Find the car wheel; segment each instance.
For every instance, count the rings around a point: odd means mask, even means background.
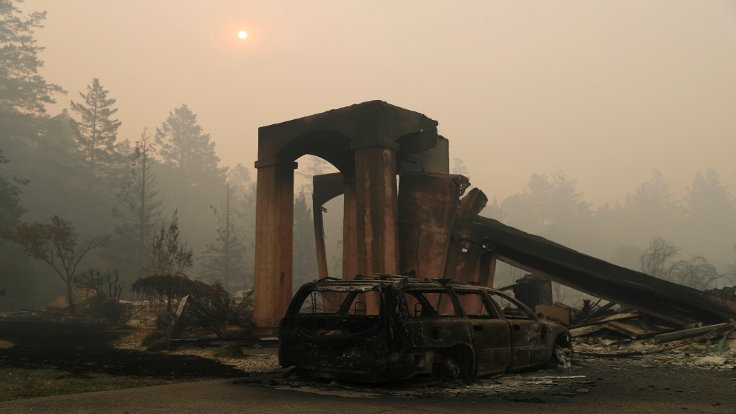
[[[568,368],[572,366],[573,352],[572,345],[570,339],[563,336],[560,336],[555,342],[549,363],[549,367],[559,367]]]
[[[472,357],[468,350],[461,348],[453,348],[444,353],[439,369],[439,374],[454,380],[464,380],[470,378],[472,375],[472,365],[473,367]]]
[[[456,361],[455,358],[449,358],[445,359],[443,363],[443,374],[448,377],[452,379],[460,379],[463,375],[461,364]]]

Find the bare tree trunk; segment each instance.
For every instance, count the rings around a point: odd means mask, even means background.
[[[230,289],[230,276],[231,271],[230,267],[231,257],[230,222],[230,184],[228,183],[226,188],[227,192],[226,197],[226,221],[225,238],[224,253],[225,265],[224,286],[225,290],[229,293]]]
[[[68,308],[70,312],[70,314],[74,315],[75,313],[75,307],[73,291],[73,284],[71,279],[70,279],[66,281],[67,288],[67,292]]]

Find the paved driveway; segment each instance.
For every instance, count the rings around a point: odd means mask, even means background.
[[[252,377],[244,381],[222,380],[184,383],[141,388],[21,400],[0,403],[0,413],[236,413],[270,413],[285,414],[308,413],[476,413],[484,412],[507,413],[592,413],[601,414],[629,412],[644,413],[736,413],[736,371],[711,371],[687,368],[645,366],[634,361],[618,360],[614,361],[597,361],[577,370],[535,372],[490,379],[469,386],[440,384],[371,387],[352,385],[317,383],[296,380]]]

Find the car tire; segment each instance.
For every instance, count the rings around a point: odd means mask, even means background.
[[[553,347],[548,366],[552,368],[557,367],[562,367],[567,368],[571,366],[573,357],[573,350],[570,338],[563,335],[556,339]]]
[[[439,375],[455,380],[465,380],[472,377],[473,358],[469,350],[460,347],[450,349],[443,353],[443,357],[439,369]]]

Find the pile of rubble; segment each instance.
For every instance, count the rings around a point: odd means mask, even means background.
[[[592,304],[587,300],[581,309],[573,312],[570,324],[570,333],[573,339],[576,354],[581,357],[626,358],[636,358],[644,364],[669,364],[691,366],[712,369],[736,369],[736,321],[707,325],[701,323],[676,325],[632,309],[610,303],[600,306],[600,301]]]

